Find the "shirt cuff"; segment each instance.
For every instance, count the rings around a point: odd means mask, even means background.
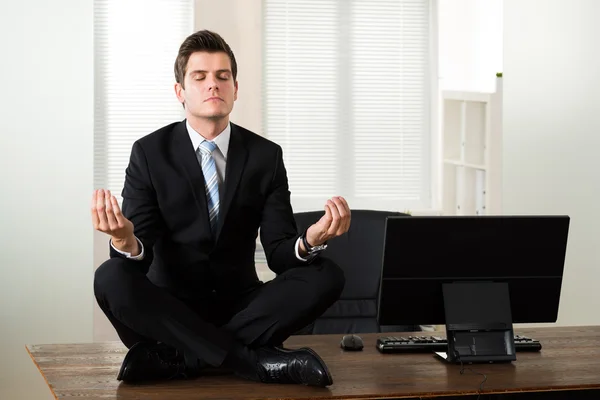
[[[140,247],[140,254],[136,256],[131,256],[131,253],[125,252],[118,249],[112,244],[112,239],[110,239],[110,244],[113,249],[117,252],[125,256],[129,259],[134,260],[142,260],[144,257],[144,247],[141,241],[136,237],[136,239]]]
[[[295,254],[297,258],[298,259],[302,261],[309,261],[309,258],[302,258],[299,253],[299,249],[301,238],[298,238],[296,242],[295,249]]]

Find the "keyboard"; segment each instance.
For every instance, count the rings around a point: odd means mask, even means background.
[[[376,347],[382,353],[417,353],[442,352],[447,351],[447,339],[439,336],[409,336],[407,337],[378,337]],[[515,351],[520,352],[535,352],[540,351],[542,347],[540,341],[524,336],[514,335]]]

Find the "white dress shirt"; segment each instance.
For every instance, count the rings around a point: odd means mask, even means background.
[[[219,183],[219,195],[221,204],[223,204],[222,194],[224,191],[224,187],[227,157],[231,132],[231,125],[229,122],[226,127],[213,141],[216,145],[216,148],[213,152],[213,156],[215,161]],[[186,127],[194,150],[196,153],[200,145],[206,139],[193,129],[186,119]],[[136,237],[137,240],[140,247],[140,254],[136,256],[131,256],[131,254],[117,249],[110,243],[113,249],[131,259],[136,260],[142,260],[144,257],[144,248],[142,242]],[[300,239],[298,239],[295,246],[295,254],[298,259],[302,261],[307,261],[308,259],[300,257],[299,250]]]

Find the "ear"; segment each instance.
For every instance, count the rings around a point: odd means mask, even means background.
[[[236,79],[234,86],[234,101],[237,100],[238,94],[238,82]]]
[[[175,93],[180,103],[185,104],[185,98],[183,94],[185,89],[184,89],[180,83],[175,83],[174,87]]]

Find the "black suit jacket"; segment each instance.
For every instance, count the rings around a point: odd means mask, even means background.
[[[259,284],[254,261],[257,234],[260,227],[260,236],[270,268],[277,274],[304,263],[295,256],[295,242],[299,236],[293,215],[281,146],[232,123],[218,228],[215,238],[211,235],[203,175],[187,131],[185,120],[164,127],[136,141],[133,145],[122,194],[123,200],[122,212],[134,225],[134,234],[143,242],[145,257],[140,261],[135,261],[153,282],[170,290],[185,298],[201,298],[214,292],[226,296],[240,294]],[[111,248],[111,257],[125,257],[120,254]]]

